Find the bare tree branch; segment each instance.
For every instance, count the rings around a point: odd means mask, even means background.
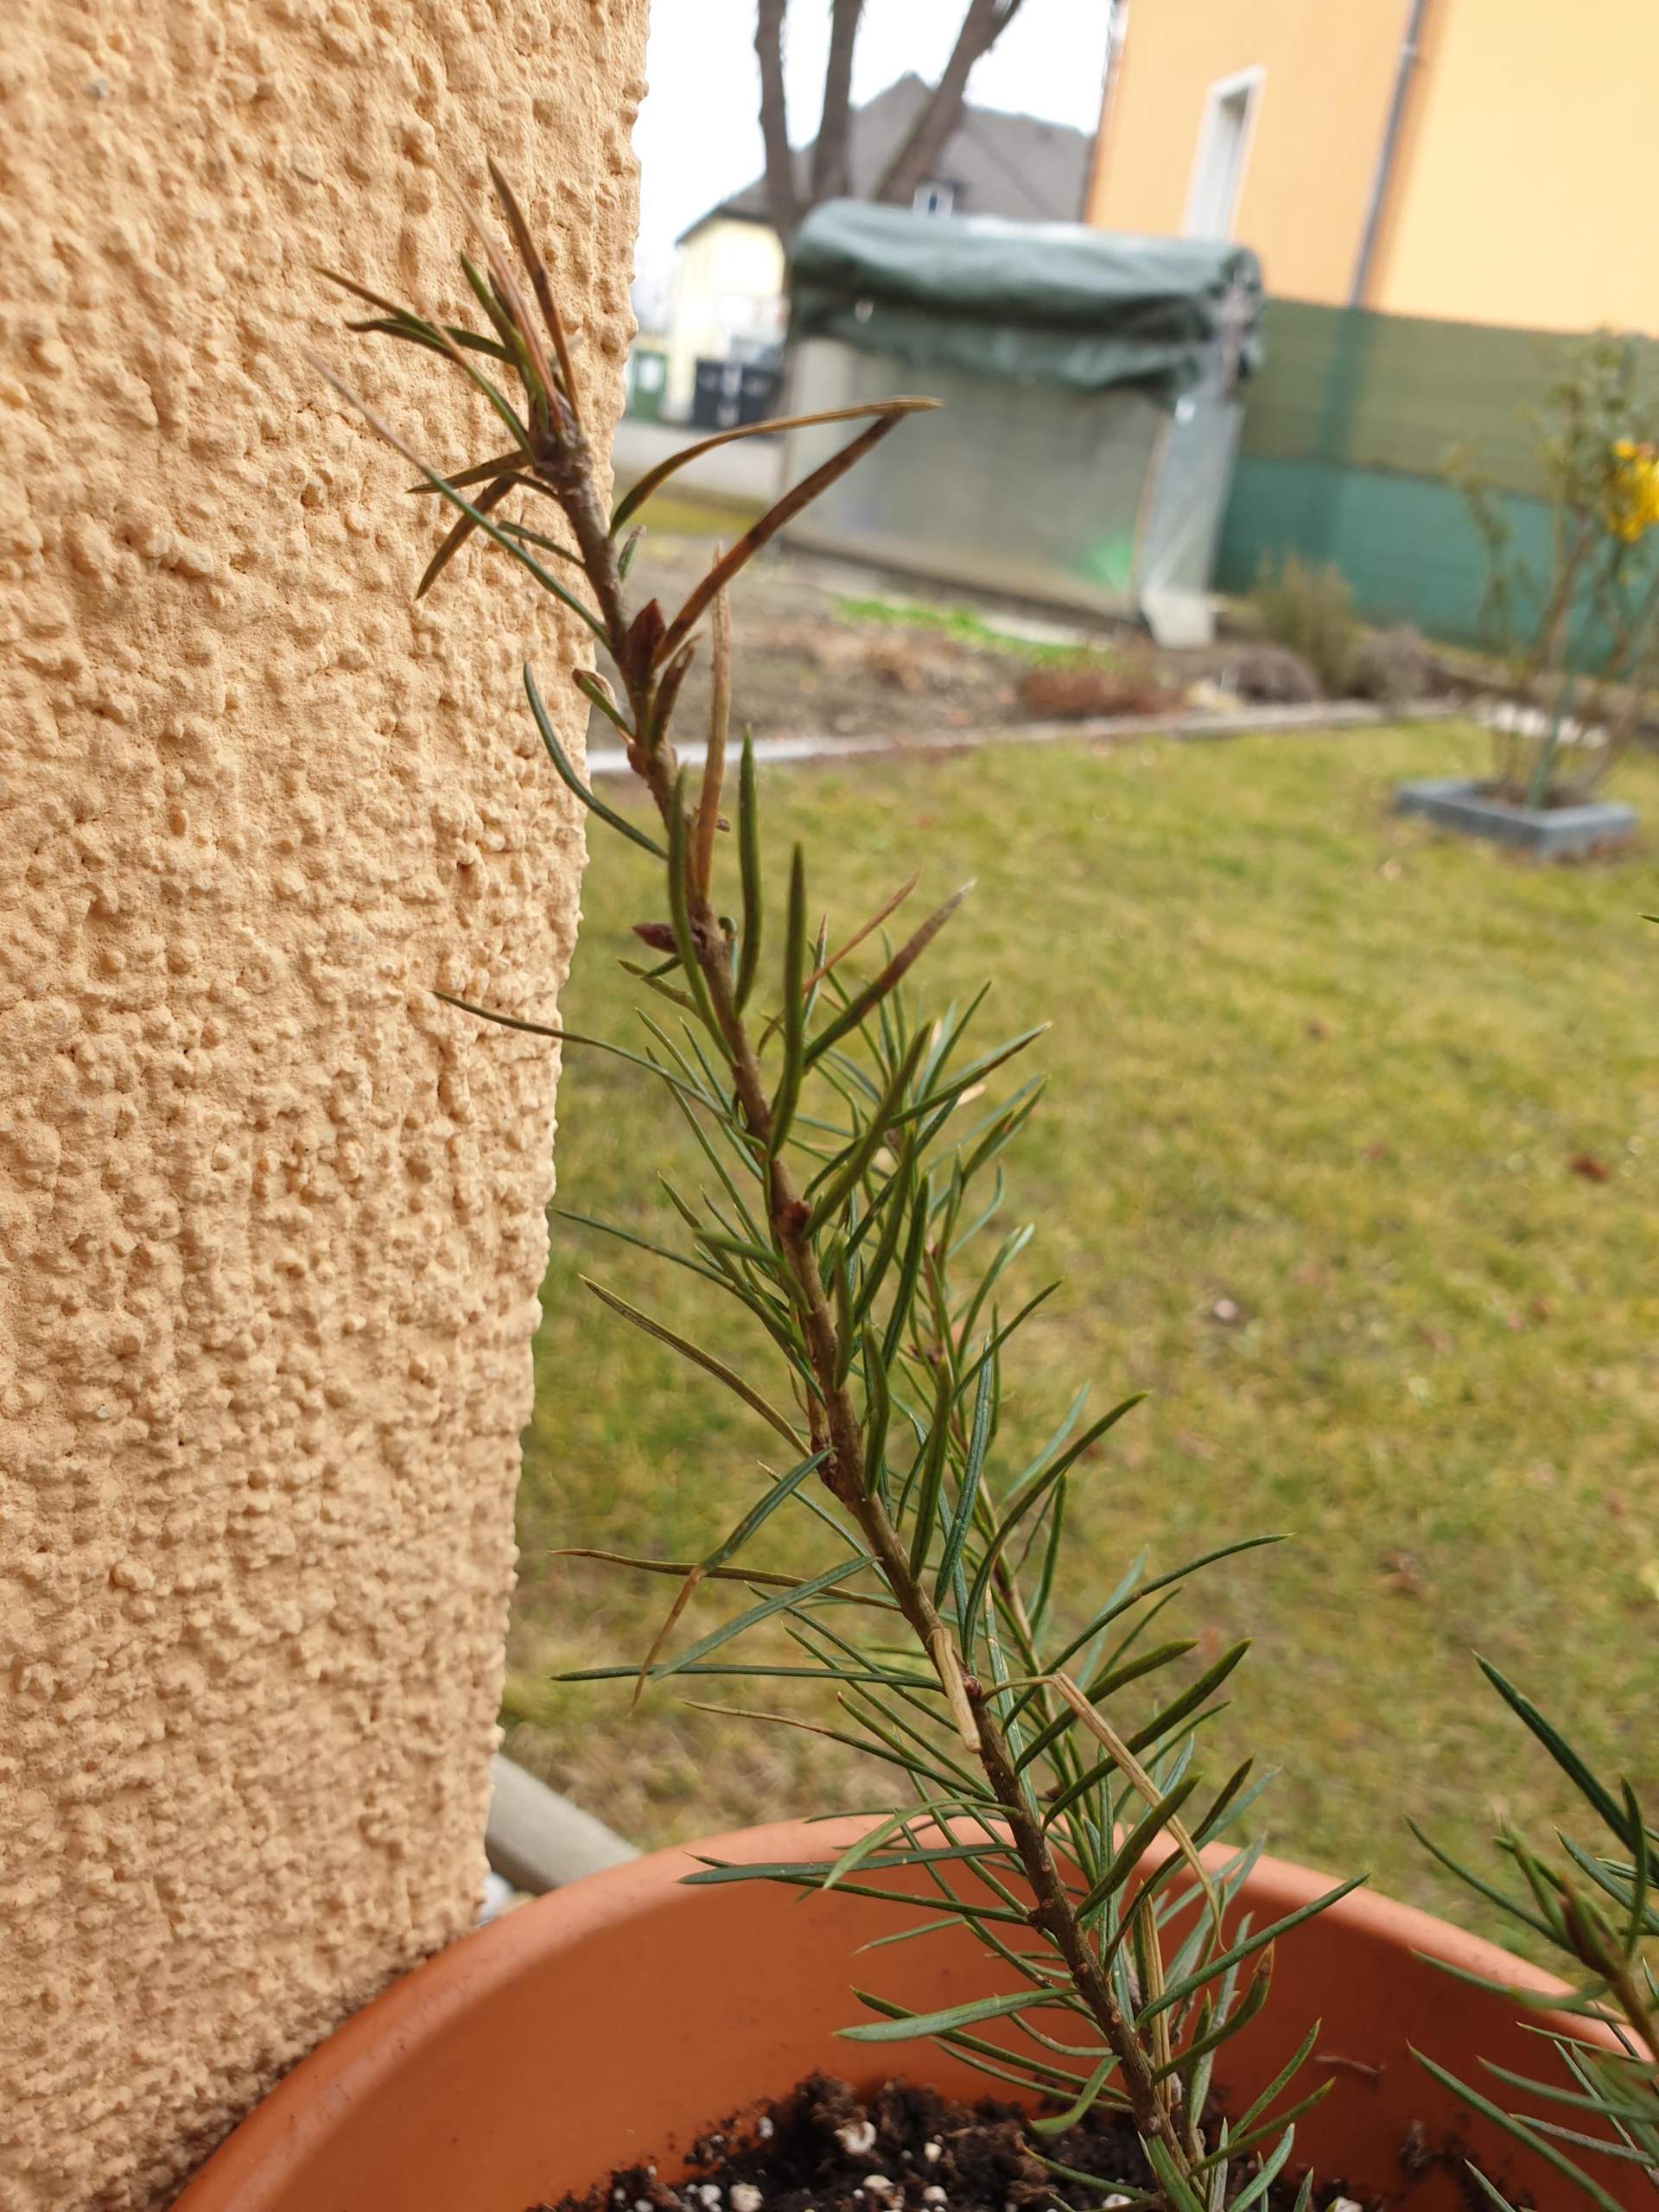
[[[766,185],[770,218],[780,238],[787,238],[796,227],[801,214],[794,162],[788,139],[786,99],[783,60],[783,30],[788,0],[759,0],[755,42],[760,76],[760,120],[765,149]]]
[[[830,33],[821,119],[812,159],[810,188],[810,204],[845,194],[849,188],[848,168],[851,78],[855,48],[864,0],[833,0]]]
[[[969,77],[978,60],[988,52],[1019,10],[1022,0],[970,0],[955,45],[938,82],[871,195],[878,202],[904,205],[912,201],[918,187],[934,173],[939,159],[959,124]]]

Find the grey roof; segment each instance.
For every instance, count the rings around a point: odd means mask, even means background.
[[[931,174],[956,186],[954,212],[1032,220],[1076,220],[1082,214],[1091,141],[1079,130],[1030,116],[963,105],[960,123]],[[849,196],[868,198],[920,110],[931,89],[919,76],[909,73],[852,113],[849,137]],[[716,217],[766,222],[769,218],[763,176],[709,210],[681,234],[683,239]],[[797,168],[804,180],[810,147],[795,152]]]

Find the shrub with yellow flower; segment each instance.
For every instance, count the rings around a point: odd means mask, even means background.
[[[1547,560],[1535,562],[1517,542],[1516,506],[1481,474],[1466,449],[1448,458],[1447,475],[1464,492],[1489,557],[1489,582],[1483,611],[1489,636],[1510,664],[1519,713],[1497,735],[1493,791],[1536,807],[1582,799],[1604,779],[1630,740],[1644,690],[1659,681],[1659,404],[1644,350],[1634,338],[1604,331],[1575,346],[1534,424],[1537,466],[1550,510]]]

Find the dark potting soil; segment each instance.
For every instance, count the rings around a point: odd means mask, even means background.
[[[1033,2152],[1036,2145],[1058,2163],[1135,2189],[1154,2181],[1130,2124],[1098,2107],[1081,2125],[1058,2138],[1033,2138],[1019,2107],[989,2099],[972,2105],[945,2100],[929,2088],[893,2080],[873,2097],[860,2097],[843,2081],[814,2075],[740,2133],[713,2132],[693,2145],[688,2177],[671,2186],[649,2164],[623,2169],[593,2193],[530,2212],[1041,2212],[1044,2207],[1091,2212],[1129,2200],[1049,2173]],[[1370,2202],[1322,2177],[1313,2193],[1319,2212],[1370,2212]],[[1292,2212],[1297,2184],[1281,2177],[1264,2200],[1269,2212]]]

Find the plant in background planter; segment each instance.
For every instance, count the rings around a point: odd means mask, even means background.
[[[1158,1626],[1190,1574],[1246,1542],[1149,1579],[1136,1560],[1103,1596],[1074,1607],[1064,1592],[1067,1495],[1135,1399],[1086,1421],[1083,1395],[1038,1453],[1010,1469],[1001,1428],[1005,1360],[1047,1291],[1008,1308],[1007,1286],[1030,1232],[1001,1233],[1004,1154],[1039,1102],[1039,1081],[977,1103],[1039,1030],[976,1051],[967,1041],[982,1001],[925,1015],[912,973],[963,899],[957,893],[894,948],[880,936],[914,884],[839,940],[816,912],[798,849],[780,914],[770,911],[753,747],[743,741],[728,826],[728,583],[779,526],[925,401],[846,411],[874,419],[715,563],[677,612],[626,602],[633,517],[671,461],[607,510],[549,275],[498,176],[524,278],[493,239],[464,270],[488,328],[439,326],[344,281],[374,312],[357,327],[442,354],[476,385],[512,441],[494,458],[442,475],[362,410],[457,514],[419,588],[480,531],[582,620],[617,671],[575,680],[620,731],[656,816],[649,828],[584,786],[526,670],[527,702],[557,772],[588,809],[652,863],[636,933],[652,959],[630,965],[657,1004],[639,1052],[452,1000],[484,1020],[620,1054],[657,1084],[696,1133],[712,1179],[702,1194],[667,1192],[683,1241],[647,1247],[744,1312],[769,1350],[769,1373],[742,1370],[594,1285],[598,1297],[741,1398],[782,1447],[749,1512],[697,1560],[616,1560],[676,1584],[658,1636],[638,1665],[586,1670],[648,1681],[779,1681],[833,1700],[824,1718],[753,1713],[850,1739],[898,1777],[898,1800],[874,1818],[762,1832],[615,1869],[507,1917],[410,1976],[324,2046],[213,2162],[188,2200],[193,2212],[295,2212],[315,2205],[517,2212],[531,2196],[586,2191],[619,2169],[613,2196],[669,2211],[688,2202],[641,2162],[791,2088],[839,2050],[863,2089],[880,2084],[891,2045],[928,2039],[927,2079],[955,2096],[987,2075],[1031,2114],[1003,2143],[996,2203],[1107,2202],[1196,2212],[1332,2200],[1291,2163],[1313,2153],[1371,2198],[1409,2178],[1423,2211],[1457,2201],[1439,2151],[1469,2107],[1405,2061],[1411,2029],[1459,2063],[1521,2056],[1507,1992],[1539,1978],[1431,1921],[1217,1840],[1263,1786],[1248,1764],[1206,1783],[1199,1748],[1242,1644],[1189,1671],[1193,1643]],[[810,2191],[823,2204],[937,2205],[934,2152],[963,2206],[985,2198],[944,2140],[908,2147],[855,2112],[817,2138]],[[715,671],[702,766],[682,764],[670,729],[675,697],[705,621]],[[749,1556],[774,1514],[816,1520],[825,1564],[805,1577],[772,1573]],[[776,2152],[755,2137],[732,2212],[757,2212]],[[1501,2135],[1475,2109],[1471,2141],[1507,2179]],[[691,1606],[723,1590],[737,1610],[696,1635]],[[501,512],[515,492],[548,502],[550,529]],[[1442,1998],[1420,1952],[1463,1972]],[[1276,1962],[1290,2025],[1267,2005]],[[868,2018],[847,2028],[855,1977]]]
[[[1447,461],[1448,478],[1462,491],[1489,559],[1482,626],[1509,668],[1512,698],[1495,713],[1493,770],[1484,783],[1441,779],[1405,786],[1401,807],[1553,857],[1584,852],[1629,835],[1637,823],[1632,809],[1601,796],[1604,785],[1630,741],[1645,690],[1659,672],[1659,569],[1650,534],[1659,520],[1659,400],[1644,386],[1636,341],[1605,332],[1578,346],[1535,424],[1537,463],[1548,505],[1548,557],[1541,567],[1518,545],[1512,511],[1465,448]]]

